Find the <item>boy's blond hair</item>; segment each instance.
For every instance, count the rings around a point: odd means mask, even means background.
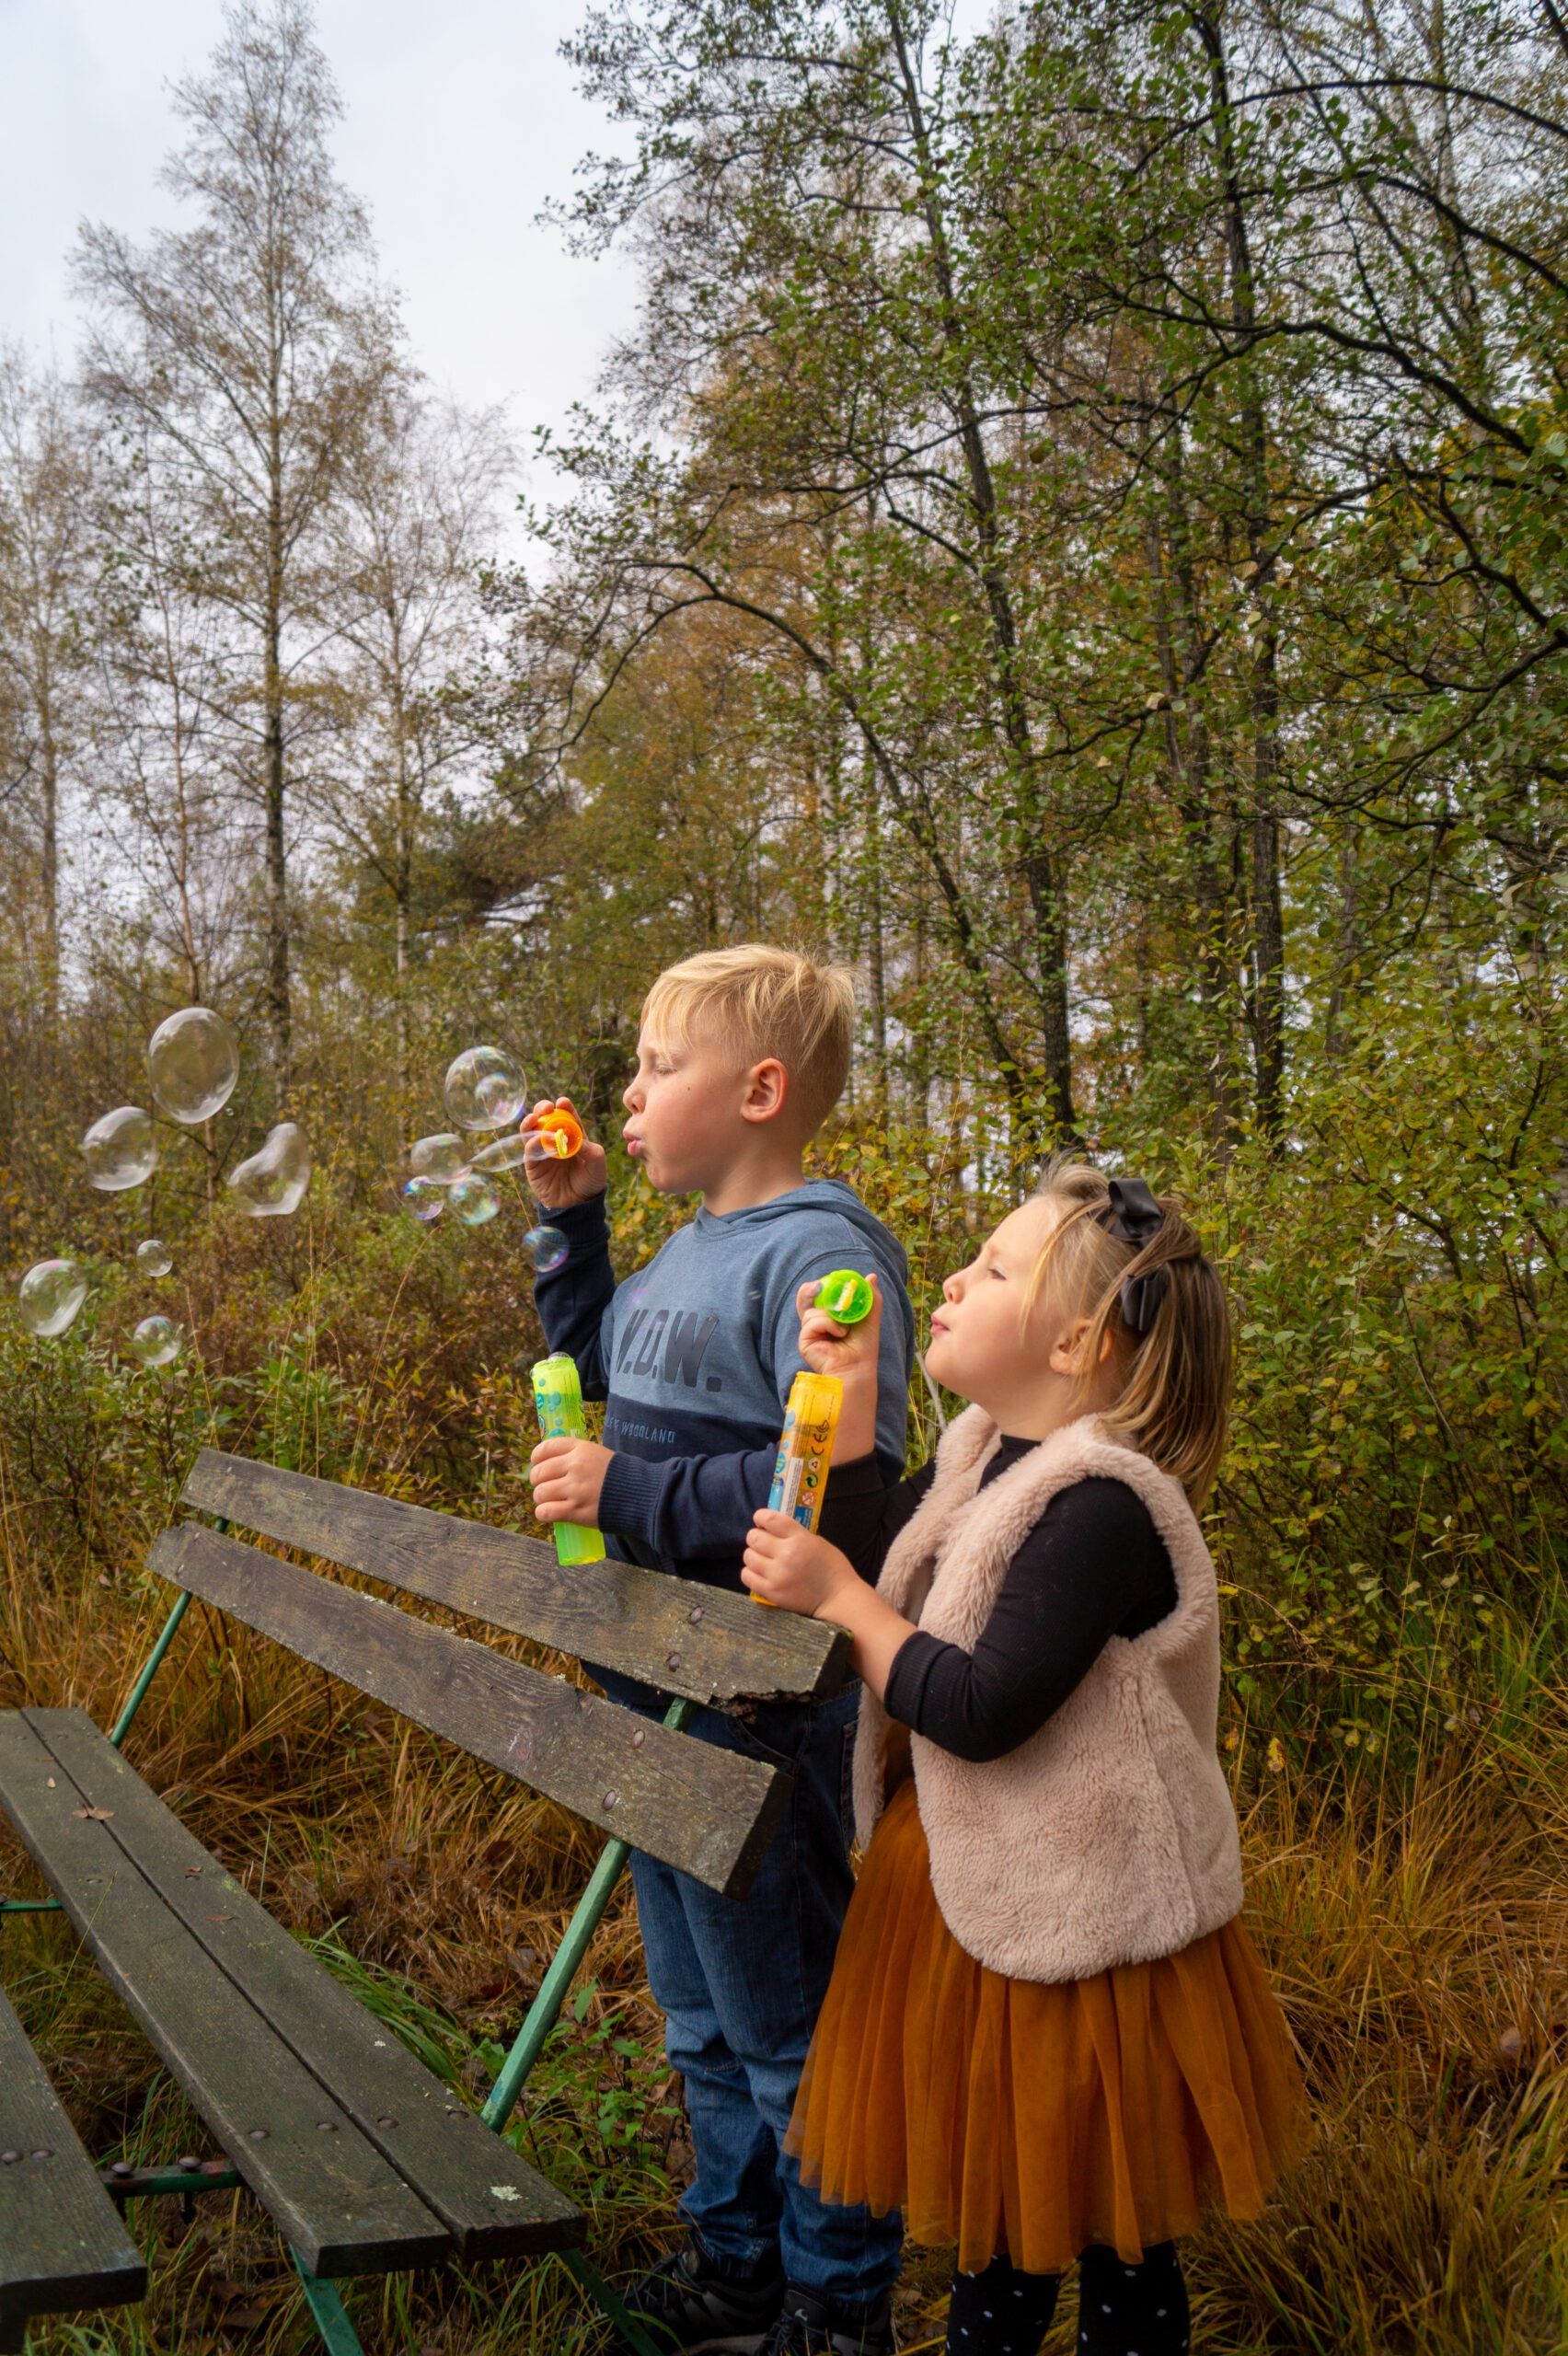
[[[688,1045],[698,1039],[732,1052],[741,1067],[776,1057],[789,1076],[803,1136],[814,1134],[842,1092],[848,1075],[856,1009],[853,977],[846,968],[767,944],[745,943],[694,955],[665,970],[651,986],[641,1007],[641,1024],[663,1043]]]

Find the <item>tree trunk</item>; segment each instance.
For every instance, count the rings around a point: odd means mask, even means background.
[[[1284,930],[1280,874],[1280,789],[1283,768],[1279,734],[1278,638],[1271,604],[1266,420],[1257,385],[1253,355],[1256,318],[1255,287],[1219,10],[1208,0],[1192,17],[1208,60],[1216,150],[1223,182],[1232,323],[1242,340],[1239,418],[1245,536],[1259,622],[1250,664],[1249,701],[1253,778],[1250,850],[1252,944],[1249,1015],[1252,1039],[1258,1117],[1265,1135],[1277,1138],[1282,1126],[1285,1058]]]
[[[1036,928],[1038,985],[1047,1103],[1043,1127],[1060,1142],[1076,1138],[1066,962],[1067,925],[1064,879],[1044,831],[1043,812],[1038,805],[1036,759],[1022,685],[1012,596],[1000,557],[997,502],[975,396],[965,365],[960,364],[952,394],[975,523],[980,574],[988,614],[1007,756],[1019,816],[1013,822],[1021,836],[1020,863]],[[888,17],[921,185],[921,202],[949,348],[959,350],[962,339],[946,226],[938,200],[929,136],[897,0],[889,0]]]
[[[274,386],[271,444],[271,466],[266,556],[267,572],[263,653],[264,766],[263,790],[267,913],[267,952],[265,994],[275,1086],[280,1103],[289,1086],[292,1069],[291,946],[285,825],[286,769],[283,689],[281,665],[283,550],[282,471],[276,389]]]

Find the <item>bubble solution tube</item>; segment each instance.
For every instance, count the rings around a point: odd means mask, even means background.
[[[572,1357],[560,1352],[533,1364],[532,1374],[534,1395],[543,1438],[586,1438],[579,1375]],[[579,1565],[604,1560],[605,1549],[599,1530],[562,1521],[553,1525],[558,1561],[563,1566]]]
[[[842,1383],[836,1378],[803,1370],[796,1376],[791,1388],[768,1502],[770,1509],[788,1516],[813,1533],[818,1526],[842,1401]],[[754,1595],[755,1601],[766,1602],[767,1599]]]

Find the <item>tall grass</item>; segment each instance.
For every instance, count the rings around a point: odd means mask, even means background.
[[[1226,1540],[1232,1637],[1222,1738],[1244,1834],[1251,1918],[1297,2039],[1318,2119],[1317,2145],[1256,2225],[1213,2221],[1189,2251],[1197,2347],[1328,2356],[1550,2356],[1568,2343],[1568,1600],[1549,1553],[1534,1545],[1528,1577],[1463,1548],[1401,1502],[1373,1581],[1341,1577],[1307,1534],[1274,1565],[1240,1519]],[[457,1262],[445,1245],[367,1220],[289,1240],[219,1230],[181,1263],[197,1351],[173,1379],[130,1378],[111,1345],[127,1313],[106,1284],[96,1326],[49,1351],[0,1347],[0,1703],[76,1703],[107,1725],[170,1601],[142,1563],[202,1438],[521,1526],[527,1417],[518,1368],[535,1339],[524,1281],[501,1257]],[[477,2100],[560,1933],[596,1843],[572,1819],[198,1605],[194,1607],[128,1742],[128,1756],[200,1837],[428,2062]],[[594,2256],[611,2273],[632,2269],[668,2239],[687,2150],[625,1891],[601,1930],[579,1994],[531,2086],[516,2132],[525,2149],[590,2212]],[[209,2198],[188,2227],[171,2203],[132,2210],[156,2278],[144,2309],[39,2328],[37,2347],[181,2356],[241,2347],[270,2356],[310,2344],[301,2301],[272,2228],[244,2195]],[[144,2161],[211,2147],[59,1917],[26,1915],[0,1933],[0,1969],[91,2151]],[[481,2356],[588,2350],[598,2337],[560,2268],[550,2262],[356,2284],[347,2295],[368,2348]],[[899,2302],[903,2347],[940,2344],[943,2254],[911,2251]],[[1244,1428],[1236,1482],[1256,1488],[1287,1411],[1272,1393]],[[1557,1504],[1514,1483],[1508,1531],[1548,1529]],[[28,1894],[42,1888],[7,1833],[0,1833],[0,1888]],[[1353,1573],[1372,1560],[1366,1517],[1355,1528]],[[1069,2297],[1050,2345],[1065,2352],[1076,2336]]]

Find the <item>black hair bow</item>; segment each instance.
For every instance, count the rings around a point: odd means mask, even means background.
[[[1161,1229],[1164,1215],[1142,1177],[1113,1178],[1109,1183],[1109,1204],[1098,1216],[1112,1234],[1140,1253]],[[1168,1269],[1162,1265],[1124,1280],[1120,1290],[1121,1313],[1130,1329],[1142,1336],[1151,1329],[1168,1285]]]

